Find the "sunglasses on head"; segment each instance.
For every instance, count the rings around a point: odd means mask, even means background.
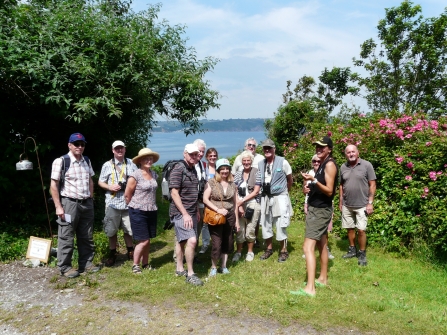
[[[77,142],[73,142],[72,145],[74,145],[76,147],[85,147],[85,142],[79,141],[75,141]]]
[[[318,160],[312,160],[312,163],[319,163],[322,161]]]

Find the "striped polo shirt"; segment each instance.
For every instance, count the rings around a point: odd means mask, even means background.
[[[197,214],[198,192],[198,180],[194,165],[192,168],[185,168],[186,164],[180,162],[175,166],[171,172],[169,180],[169,189],[175,188],[179,190],[179,194],[183,205],[186,210],[191,216]],[[174,202],[175,201],[171,201],[169,213],[171,217],[177,215],[181,215],[181,212],[177,208]],[[185,178],[183,178],[183,172],[185,169]]]

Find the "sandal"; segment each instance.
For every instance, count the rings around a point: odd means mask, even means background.
[[[113,267],[111,266],[115,265],[116,259],[116,254],[114,255],[110,255],[110,256],[105,262],[105,266],[108,267]]]
[[[132,268],[132,272],[135,274],[141,274],[142,272],[142,271],[139,265],[133,265]]]
[[[143,265],[142,266],[142,270],[153,270],[156,268],[152,268],[150,264],[145,264]]]
[[[262,260],[265,260],[269,258],[273,253],[273,250],[271,249],[266,249],[263,255],[260,256],[261,261]]]

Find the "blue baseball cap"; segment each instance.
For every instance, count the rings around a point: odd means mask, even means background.
[[[87,143],[84,136],[80,133],[73,133],[69,138],[69,143],[72,143],[78,141],[82,141],[86,143]]]

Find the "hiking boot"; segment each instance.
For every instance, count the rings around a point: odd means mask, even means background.
[[[96,266],[93,264],[91,264],[91,265],[87,267],[85,269],[81,269],[80,268],[79,273],[95,273],[101,270],[101,268],[100,266]]]
[[[358,257],[358,265],[363,266],[367,266],[366,251],[367,250],[359,250]]]
[[[105,261],[105,265],[106,267],[110,267],[114,265],[115,265],[116,259],[116,254],[111,254],[107,260]]]
[[[69,278],[75,278],[79,276],[80,275],[78,271],[72,268],[71,269],[65,272],[61,272],[61,276],[63,276]]]
[[[279,253],[278,262],[284,262],[288,259],[289,255],[287,251],[285,252],[281,252]]]
[[[260,258],[261,260],[265,260],[269,258],[273,253],[272,249],[266,249],[263,255],[260,256]]]
[[[203,284],[203,282],[195,275],[197,274],[192,274],[191,276],[187,276],[185,281],[195,286],[202,286]]]
[[[343,255],[342,258],[345,259],[350,258],[357,257],[357,253],[356,248],[355,246],[349,246],[347,254]]]
[[[232,260],[232,262],[237,262],[239,261],[241,257],[241,253],[240,252],[236,252],[233,257]]]

